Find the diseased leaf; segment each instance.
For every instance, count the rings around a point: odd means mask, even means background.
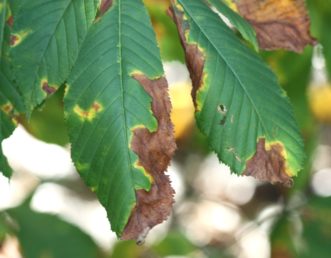
[[[267,180],[273,183],[279,182],[287,185],[291,184],[291,177],[297,174],[301,167],[304,156],[301,138],[293,116],[291,107],[285,94],[278,85],[275,76],[270,70],[249,48],[245,47],[224,22],[201,1],[178,0],[173,2],[173,16],[178,28],[182,43],[185,49],[187,65],[190,71],[193,87],[192,95],[195,103],[197,124],[202,132],[208,137],[210,145],[217,154],[220,160],[229,165],[234,173],[252,175],[263,180]]]
[[[49,95],[55,92],[66,80],[75,62],[82,43],[86,35],[96,16],[99,0],[36,0],[32,1],[28,0],[23,0],[17,13],[14,17],[14,26],[11,38],[11,52],[15,68],[19,88],[23,96],[28,114]]]
[[[224,3],[223,0],[208,0],[219,12],[229,19],[229,20],[234,27],[242,34],[243,38],[250,42],[253,46],[255,50],[258,50],[258,44],[256,36],[256,33],[250,24],[243,18]]]
[[[5,176],[10,177],[12,172],[2,152],[1,143],[4,139],[10,136],[16,126],[16,119],[17,113],[23,111],[23,106],[21,102],[19,93],[13,83],[13,77],[12,72],[10,68],[10,64],[8,55],[10,36],[10,27],[12,24],[12,16],[10,10],[9,2],[4,0],[0,2],[0,70],[0,170]]]
[[[168,177],[164,174],[175,148],[172,125],[169,116],[171,107],[167,90],[167,83],[163,76],[163,71],[153,29],[142,1],[122,0],[113,0],[109,8],[90,29],[68,82],[65,98],[65,109],[72,149],[72,157],[81,176],[89,187],[95,191],[100,201],[106,209],[111,222],[112,229],[123,239],[135,239],[141,243],[150,228],[166,219],[170,213],[173,201],[173,192]]]
[[[302,52],[305,46],[309,44],[315,44],[316,40],[310,36],[310,20],[306,9],[304,0],[233,0],[237,5],[238,9],[242,16],[248,20],[252,24],[256,31],[259,44],[262,49],[270,50],[279,49],[285,49],[297,52]]]

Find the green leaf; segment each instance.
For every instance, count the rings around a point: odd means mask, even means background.
[[[303,215],[303,223],[304,227],[303,234],[303,249],[300,258],[316,257],[325,258],[330,257],[331,225],[330,219],[331,213],[331,197],[324,198],[318,197],[313,197],[309,202],[302,213]]]
[[[161,241],[152,246],[151,249],[160,256],[164,257],[171,256],[184,256],[189,257],[190,254],[195,252],[198,248],[191,243],[186,237],[183,233],[177,230],[173,230],[168,232],[165,238]]]
[[[108,213],[113,231],[123,238],[134,238],[139,241],[150,228],[164,220],[170,212],[172,201],[172,191],[167,177],[163,173],[175,148],[169,116],[170,106],[165,80],[153,29],[142,1],[122,0],[112,1],[110,9],[92,26],[80,52],[79,57],[67,83],[65,98],[65,109],[72,149],[72,158],[81,176],[89,187],[95,192]],[[149,215],[139,219],[139,213],[144,209],[148,210]],[[154,195],[149,195],[147,191],[151,191]],[[150,206],[149,200],[154,207]]]
[[[55,1],[49,0],[23,0],[14,17],[14,26],[12,34],[11,51],[18,81],[19,88],[23,96],[28,114],[49,95],[55,92],[66,80],[75,62],[82,43],[88,32],[89,27],[93,24],[97,12],[98,0],[59,0]]]
[[[251,43],[257,52],[259,48],[256,36],[256,33],[252,26],[243,18],[224,3],[223,0],[208,0],[219,12],[227,18],[228,18],[232,25],[240,32],[244,39],[245,39]]]
[[[68,132],[64,117],[63,96],[64,98],[64,87],[61,87],[60,89],[46,100],[41,107],[34,110],[28,122],[23,116],[20,122],[25,128],[30,133],[37,138],[43,141],[50,143],[54,143],[59,145],[66,146],[69,142]]]
[[[15,232],[20,244],[21,250],[25,258],[41,258],[45,257],[60,258],[71,258],[75,257],[84,258],[92,258],[101,257],[99,249],[90,236],[80,230],[79,228],[64,221],[58,217],[53,215],[33,212],[25,202],[22,206],[9,210],[8,213],[17,226],[16,232]]]
[[[10,32],[10,28],[8,24],[11,15],[10,8],[8,1],[2,0],[0,3],[0,72],[0,170],[6,177],[10,177],[12,172],[9,166],[7,161],[2,152],[1,143],[4,139],[10,136],[16,126],[16,117],[17,113],[23,111],[23,107],[20,95],[13,82],[13,76],[12,71],[10,68],[9,56],[8,55],[9,50]]]
[[[271,235],[272,251],[272,257],[293,258],[307,258],[312,257],[327,258],[330,256],[331,226],[330,218],[331,214],[331,197],[326,198],[314,196],[308,196],[310,200],[297,210],[290,210],[282,215],[272,229]]]
[[[132,241],[117,241],[113,247],[111,254],[108,258],[119,258],[128,257],[132,258],[149,257],[151,256],[154,257],[146,246],[139,246],[135,243]]]
[[[293,258],[297,257],[298,251],[298,246],[301,240],[300,221],[298,216],[294,217],[294,216],[290,217],[291,213],[284,213],[278,218],[274,218],[278,221],[273,225],[272,230],[270,237],[271,247],[272,245],[272,257],[279,258]]]
[[[179,61],[184,62],[184,53],[180,43],[176,26],[174,24],[167,14],[166,10],[168,6],[168,3],[164,2],[161,4],[157,4],[153,1],[150,3],[146,1],[146,6],[150,14],[152,22],[156,32],[161,54],[162,61],[171,61],[175,60]]]
[[[217,153],[220,160],[229,165],[234,172],[238,174],[252,175],[260,179],[271,181],[272,183],[281,182],[288,185],[292,182],[289,176],[294,176],[301,169],[304,157],[302,141],[293,114],[290,104],[286,95],[280,88],[274,75],[271,71],[252,50],[243,45],[240,41],[216,14],[209,9],[203,1],[173,0],[174,17],[186,52],[187,65],[190,71],[194,89],[193,94],[196,110],[196,120],[201,131],[206,135],[213,150]]]

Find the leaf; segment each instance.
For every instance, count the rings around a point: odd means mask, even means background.
[[[309,29],[310,27],[310,20],[305,5],[304,0],[263,0],[265,1],[257,0],[233,0],[237,5],[240,14],[252,24],[256,31],[259,44],[262,49],[270,50],[279,49],[281,48],[297,52],[302,52],[305,46],[309,44],[315,44],[316,40],[311,37]]]
[[[64,98],[64,87],[61,87],[60,89],[46,100],[41,107],[33,111],[29,120],[23,118],[22,116],[20,123],[24,126],[27,131],[35,137],[45,142],[59,144],[57,145],[67,146],[69,143],[68,131],[64,117],[63,96]]]
[[[170,20],[166,12],[169,5],[168,1],[152,0],[145,0],[144,2],[149,12],[156,34],[157,40],[159,44],[161,54],[161,58],[164,62],[166,61],[170,61],[174,60],[184,62],[184,53],[182,47],[181,49],[180,41],[178,37],[177,29],[171,19]]]
[[[245,47],[224,22],[201,1],[178,0],[173,2],[173,16],[176,22],[186,54],[186,60],[193,84],[193,90],[192,95],[195,103],[197,124],[201,131],[206,135],[213,150],[217,153],[220,160],[229,165],[236,174],[252,175],[259,179],[275,183],[280,182],[290,186],[292,181],[290,177],[296,175],[301,168],[304,156],[302,141],[295,122],[289,102],[285,94],[278,85],[274,75],[270,70],[249,48]]]
[[[152,246],[151,247],[152,250],[157,254],[162,257],[177,256],[190,257],[190,254],[196,252],[198,248],[191,243],[181,231],[175,229],[173,230],[168,232],[164,239],[161,240],[163,241],[158,242]]]
[[[20,95],[18,91],[13,83],[13,77],[12,72],[10,68],[10,64],[8,55],[10,36],[10,26],[11,14],[9,5],[8,1],[0,1],[0,72],[0,170],[6,177],[10,177],[12,173],[7,161],[2,152],[1,143],[4,139],[10,136],[16,126],[17,120],[17,113],[23,111],[23,106],[21,102]]]
[[[77,58],[82,43],[88,32],[89,27],[93,24],[97,12],[98,0],[37,0],[31,1],[27,0],[23,0],[14,19],[14,26],[11,38],[11,53],[12,55],[19,87],[24,99],[28,114],[49,95],[55,92],[66,80]]]
[[[298,250],[297,249],[298,243],[301,238],[301,234],[300,229],[298,225],[300,222],[298,216],[294,216],[290,213],[284,213],[278,218],[276,218],[276,223],[273,225],[272,230],[270,237],[271,247],[272,245],[271,256],[273,258],[293,258],[297,257]]]
[[[47,257],[58,258],[71,258],[75,257],[84,258],[92,258],[101,257],[99,248],[88,235],[75,226],[66,222],[54,215],[39,213],[32,211],[26,203],[8,211],[8,213],[18,227],[15,233],[19,241],[22,253],[25,258]]]
[[[175,150],[172,125],[169,116],[171,107],[167,90],[167,83],[163,76],[163,71],[154,34],[149,18],[142,1],[118,0],[112,2],[109,10],[92,26],[80,52],[79,57],[68,80],[65,98],[65,109],[72,149],[72,157],[77,168],[86,183],[96,194],[108,213],[113,231],[123,239],[136,239],[138,243],[143,240],[150,228],[166,219],[171,211],[173,191],[168,178],[164,173]]]
[[[289,211],[283,214],[276,224],[274,225],[271,233],[272,253],[272,257],[279,258],[308,258],[313,257],[326,258],[330,256],[331,226],[330,220],[329,218],[331,214],[331,197],[326,198],[314,196],[308,196],[309,198],[307,202],[299,208],[299,212],[289,209]]]
[[[331,214],[331,197],[323,198],[319,197],[315,197],[310,200],[308,204],[302,212],[303,216],[303,222],[304,226],[303,235],[304,247],[300,256],[300,258],[317,257],[326,258],[330,256],[331,227],[331,223],[329,219]]]
[[[250,42],[253,45],[254,49],[258,51],[258,44],[256,36],[256,33],[250,24],[238,14],[229,7],[222,1],[224,0],[208,0],[221,14],[228,18],[232,25],[242,34],[243,38]]]

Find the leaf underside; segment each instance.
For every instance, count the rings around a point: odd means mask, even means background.
[[[153,29],[142,1],[116,0],[109,8],[95,23],[90,29],[81,49],[80,54],[66,85],[65,109],[72,149],[72,157],[81,176],[89,187],[95,192],[108,213],[113,230],[123,239],[143,240],[149,229],[166,219],[170,212],[173,200],[173,193],[167,176],[163,173],[167,167],[175,148],[172,127],[169,116],[171,106],[168,98],[167,83],[163,76],[163,71]]]
[[[172,3],[172,15],[177,25],[186,54],[186,59],[193,83],[193,95],[196,111],[196,120],[201,131],[208,137],[211,147],[217,154],[220,160],[229,165],[232,170],[238,174],[252,175],[260,179],[274,183],[279,182],[290,185],[292,181],[290,177],[296,175],[301,166],[304,157],[302,141],[296,125],[288,99],[277,83],[275,76],[269,69],[251,50],[244,46],[234,34],[224,23],[219,16],[210,10],[203,0],[195,1],[179,0]]]

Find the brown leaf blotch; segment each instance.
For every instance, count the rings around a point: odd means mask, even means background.
[[[7,103],[3,105],[2,104],[1,109],[5,114],[10,115],[14,110],[13,105],[11,103]]]
[[[283,148],[281,144],[275,143],[270,145],[270,149],[267,150],[265,144],[265,138],[260,138],[257,144],[257,147],[255,155],[251,159],[246,162],[246,168],[243,174],[245,175],[252,176],[262,181],[267,181],[273,184],[277,183],[281,183],[290,188],[293,182],[290,176],[286,172],[286,163],[282,153],[283,153]]]
[[[100,6],[99,9],[97,16],[97,19],[104,15],[111,7],[113,3],[113,0],[101,0]]]
[[[8,21],[6,21],[9,27],[13,27],[14,21],[14,17],[12,15],[6,20]]]
[[[42,85],[42,90],[48,95],[50,95],[54,93],[54,91],[55,93],[57,89],[56,88],[49,85],[48,82],[44,82]]]
[[[133,131],[133,138],[131,143],[132,149],[139,157],[139,165],[143,167],[153,178],[152,186],[150,191],[140,190],[136,191],[136,196],[137,200],[136,205],[126,226],[121,237],[124,240],[135,239],[139,245],[143,242],[149,230],[156,225],[164,221],[170,215],[173,203],[173,197],[174,191],[171,186],[169,178],[164,173],[167,168],[176,148],[173,132],[173,126],[170,119],[171,104],[168,94],[167,82],[164,77],[156,80],[151,80],[142,74],[138,74],[133,76],[140,84],[144,89],[152,98],[152,111],[158,122],[158,128],[156,132],[151,132],[145,128],[138,128]]]
[[[10,36],[10,46],[12,46],[12,47],[16,45],[18,43],[19,39],[19,37],[13,34]]]
[[[168,14],[174,21],[177,27],[182,46],[183,46],[185,53],[186,64],[190,73],[193,88],[191,93],[193,98],[195,108],[198,112],[198,105],[196,99],[196,95],[198,90],[202,87],[203,81],[204,71],[204,67],[205,61],[203,53],[201,52],[196,44],[188,44],[186,40],[185,33],[186,30],[183,27],[183,14],[174,10],[172,6],[168,10]]]
[[[241,15],[250,22],[256,31],[259,44],[262,49],[270,50],[279,49],[285,49],[297,52],[302,52],[305,46],[309,44],[316,44],[316,40],[310,36],[310,20],[303,0],[235,0],[236,4]]]

